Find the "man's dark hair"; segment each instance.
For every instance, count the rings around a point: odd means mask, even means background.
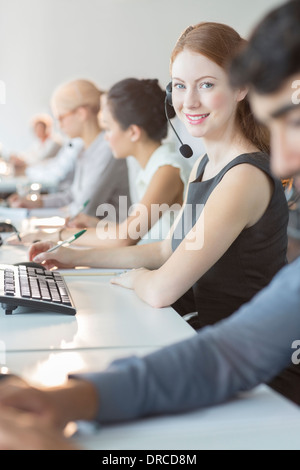
[[[234,59],[230,67],[230,76],[232,85],[236,87],[247,85],[252,86],[256,92],[263,94],[271,93],[277,91],[283,84],[286,79],[300,71],[300,0],[291,0],[270,12],[258,25],[253,31],[247,44]]]

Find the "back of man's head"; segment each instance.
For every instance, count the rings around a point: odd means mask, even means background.
[[[300,71],[300,0],[291,0],[271,11],[258,25],[251,34],[248,43],[233,61],[230,70],[231,81],[233,86],[237,86],[250,85],[257,93],[266,94],[274,92],[279,89],[286,79]]]

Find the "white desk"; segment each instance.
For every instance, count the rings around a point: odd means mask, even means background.
[[[11,372],[21,376],[31,383],[37,386],[57,386],[62,384],[66,381],[68,374],[104,370],[113,360],[136,354],[143,355],[153,351],[158,348],[151,347],[125,348],[110,348],[104,349],[98,348],[86,350],[73,350],[75,349],[55,351],[50,350],[36,351],[27,351],[17,352],[7,351],[4,355],[2,354],[5,364]]]
[[[265,386],[260,386],[251,392],[244,394],[228,403],[196,411],[178,415],[149,418],[129,423],[103,426],[92,434],[78,436],[78,443],[85,448],[91,449],[114,450],[191,450],[190,457],[195,450],[207,449],[299,449],[300,421],[300,409]],[[66,375],[72,372],[82,372],[103,369],[114,359],[134,354],[142,355],[151,352],[154,348],[121,348],[117,349],[98,349],[86,351],[72,351],[7,353],[7,366],[14,372],[20,374],[32,383],[53,386],[63,383]]]
[[[87,449],[120,450],[126,449],[131,450],[191,450],[190,456],[194,455],[192,450],[276,450],[287,449],[299,450],[300,420],[300,409],[266,387],[261,386],[253,391],[225,404],[180,415],[149,418],[130,423],[106,426],[102,427],[98,432],[85,438],[79,439],[79,443]],[[197,461],[199,465],[199,455]]]
[[[133,292],[109,284],[109,278],[65,277],[78,308],[78,313],[75,318],[61,315],[38,314],[22,315],[16,313],[8,317],[0,313],[0,363],[34,383],[42,383],[46,385],[56,385],[63,382],[69,372],[100,370],[113,359],[134,353],[144,354],[158,347],[193,336],[195,332],[171,308],[155,310],[140,301]],[[254,391],[223,405],[180,415],[150,418],[130,423],[102,427],[92,435],[80,437],[79,443],[86,448],[110,450],[119,449],[136,450],[140,449],[159,450],[191,450],[208,449],[299,449],[300,421],[300,409],[266,387],[259,387]],[[0,251],[0,263],[13,263],[28,259],[24,247],[4,247]]]
[[[16,192],[19,185],[23,185],[27,184],[34,183],[34,181],[29,180],[27,176],[11,176],[13,175],[5,176],[1,175],[0,178],[0,193],[3,194],[10,194]],[[45,182],[42,183],[42,190],[48,192],[52,192],[55,190],[56,186],[53,182],[49,181]]]
[[[69,215],[67,207],[57,208],[40,208],[34,209],[16,208],[12,208],[4,207],[0,206],[0,220],[2,221],[9,220],[21,231],[27,232],[36,229],[36,225],[40,222],[47,221],[53,226],[53,222],[57,222],[61,226],[63,223],[65,218]]]
[[[141,301],[132,291],[110,284],[110,276],[100,277],[65,277],[77,310],[76,316],[70,316],[48,313],[18,313],[17,309],[13,315],[5,315],[4,310],[0,307],[0,340],[5,342],[6,351],[16,351],[70,349],[152,346],[158,347],[188,338],[196,334],[194,330],[171,308],[155,309]],[[23,247],[2,246],[0,253],[0,264],[13,263],[22,261],[27,259],[27,250]]]

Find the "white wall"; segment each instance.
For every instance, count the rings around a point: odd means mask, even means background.
[[[276,0],[106,0],[0,0],[0,79],[6,84],[6,104],[0,104],[0,140],[8,149],[21,150],[31,141],[28,125],[31,116],[38,112],[49,111],[48,103],[52,90],[61,82],[78,77],[92,79],[101,87],[107,88],[120,79],[130,76],[141,78],[158,78],[163,86],[169,79],[169,57],[176,40],[183,29],[189,25],[208,20],[226,23],[234,27],[241,35],[247,35],[258,20],[268,11],[281,2]]]

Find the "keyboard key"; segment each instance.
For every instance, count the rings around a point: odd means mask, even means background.
[[[35,269],[35,273],[39,275],[43,275],[44,277],[44,270],[42,269]]]
[[[65,287],[63,287],[59,286],[59,292],[61,296],[65,296],[67,295],[67,291]]]
[[[28,266],[27,271],[30,276],[34,276],[36,275],[35,270],[35,268],[31,268],[29,267]]]
[[[68,296],[62,296],[61,299],[63,304],[67,305],[71,305],[71,304],[70,300]]]
[[[12,273],[5,273],[4,278],[5,279],[14,279],[14,274]]]
[[[57,290],[55,289],[50,288],[50,293],[52,301],[56,302],[61,303],[61,299],[59,294]]]
[[[40,291],[34,290],[33,289],[31,297],[34,299],[41,299],[41,296],[39,292]]]
[[[30,291],[28,290],[21,290],[21,296],[23,297],[30,298],[31,296]]]
[[[43,300],[47,301],[51,301],[51,297],[49,293],[50,292],[41,292],[41,296]]]
[[[15,289],[15,288],[14,284],[9,283],[5,283],[4,286],[5,291],[14,291]]]

